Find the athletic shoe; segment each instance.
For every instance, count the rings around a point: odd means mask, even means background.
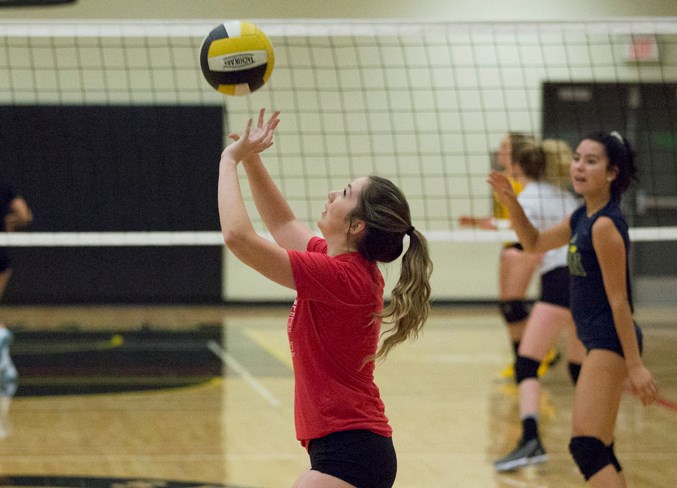
[[[10,349],[13,339],[13,335],[11,331],[5,327],[0,327],[0,383],[7,383],[16,382],[18,378],[18,373],[11,359],[10,353]]]
[[[537,374],[539,378],[544,376],[548,371],[551,367],[557,364],[561,358],[561,354],[558,350],[553,348],[549,350],[545,357],[542,361],[537,371]]]
[[[538,438],[534,438],[526,442],[520,441],[520,444],[512,452],[500,459],[494,462],[494,469],[498,472],[512,471],[525,466],[542,463],[548,461],[548,456],[545,451]]]

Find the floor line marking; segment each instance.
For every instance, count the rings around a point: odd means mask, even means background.
[[[278,361],[286,366],[292,372],[293,368],[291,356],[289,352],[289,346],[285,344],[285,348],[278,347],[263,334],[259,331],[248,329],[244,329],[243,334],[255,343],[260,348],[272,356]]]
[[[281,403],[274,395],[243,366],[231,355],[224,350],[221,346],[211,339],[207,344],[207,348],[223,361],[225,365],[231,369],[237,374],[255,391],[273,407],[279,407]]]

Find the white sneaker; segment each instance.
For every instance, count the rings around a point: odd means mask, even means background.
[[[16,382],[18,378],[18,373],[12,361],[10,354],[10,348],[13,341],[13,333],[5,327],[0,327],[0,384]]]

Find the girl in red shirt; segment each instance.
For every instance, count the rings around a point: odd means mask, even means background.
[[[279,122],[278,111],[265,124],[263,109],[254,128],[250,119],[242,135],[230,134],[233,141],[221,154],[218,193],[220,220],[225,242],[230,251],[243,262],[273,281],[298,292],[288,320],[288,334],[295,379],[295,421],[297,437],[309,453],[311,465],[294,483],[293,488],[320,487],[391,487],[395,479],[397,464],[391,429],[373,375],[376,359],[384,358],[393,347],[409,338],[415,338],[425,323],[429,310],[431,262],[425,237],[412,226],[408,203],[402,192],[389,180],[376,176],[361,177],[347,184],[342,190],[330,192],[318,224],[322,239],[300,223],[264,166],[259,154],[272,145],[274,131]],[[275,242],[271,242],[257,234],[246,211],[236,170],[239,162],[243,163],[256,206]],[[376,262],[392,262],[402,256],[400,279],[392,292],[392,302],[384,309],[384,282]],[[405,235],[410,243],[403,255]],[[381,334],[382,321],[390,326]],[[385,337],[379,349],[380,335]]]

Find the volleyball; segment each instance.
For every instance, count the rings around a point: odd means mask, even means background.
[[[254,24],[242,21],[230,21],[222,24],[214,28],[205,38],[200,49],[200,63],[203,74],[208,83],[215,89],[223,94],[237,96],[247,95],[261,88],[269,79],[272,73],[274,65],[274,52],[272,44],[267,36]]]

